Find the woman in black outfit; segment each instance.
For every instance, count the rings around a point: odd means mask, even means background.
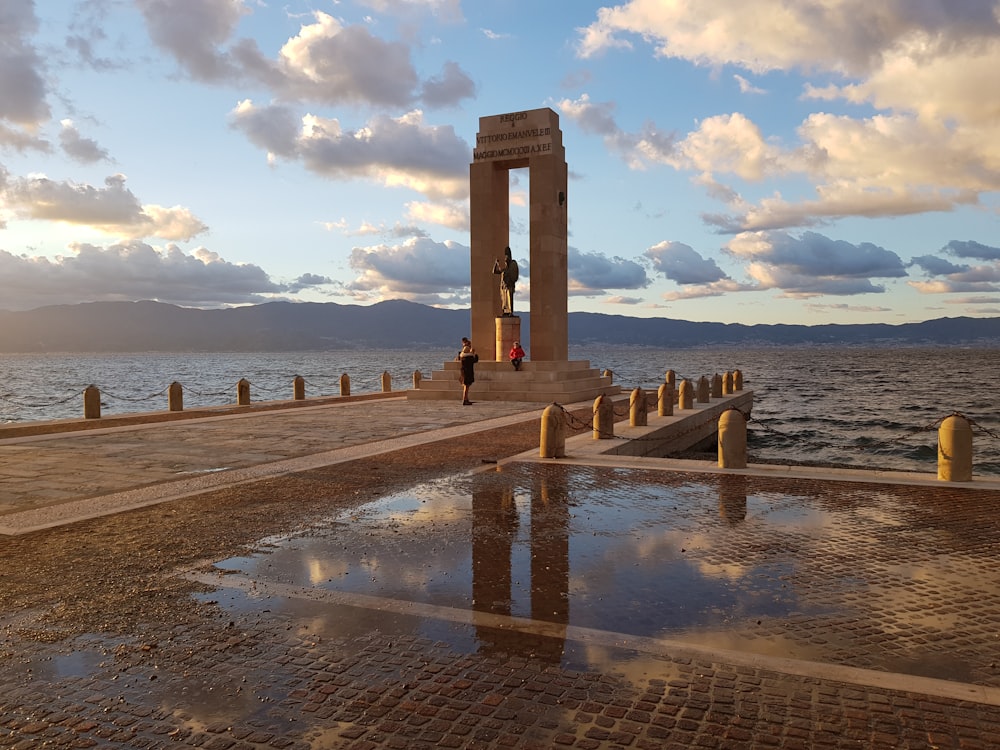
[[[472,403],[469,399],[469,389],[475,379],[474,370],[475,362],[479,359],[468,337],[462,337],[463,347],[459,354],[461,369],[460,381],[463,387],[463,405],[469,405]]]

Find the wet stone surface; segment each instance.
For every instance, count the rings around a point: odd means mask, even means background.
[[[219,748],[657,748],[777,746],[795,748],[898,747],[992,747],[1000,733],[1000,709],[994,706],[801,676],[672,651],[628,646],[633,637],[999,686],[1000,575],[993,566],[1000,537],[988,492],[511,463],[486,472],[438,478],[314,522],[305,533],[262,540],[250,554],[207,563],[192,573],[214,583],[184,622],[145,623],[141,634],[109,638],[96,633],[20,650],[12,628],[7,628],[0,698],[0,747]]]

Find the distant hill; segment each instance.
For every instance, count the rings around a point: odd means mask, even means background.
[[[218,351],[295,351],[370,348],[454,348],[455,342],[469,332],[469,310],[446,310],[395,299],[370,306],[280,302],[218,310],[203,310],[153,302],[107,302],[45,307],[23,312],[0,311],[0,353],[61,352]],[[942,318],[918,323],[837,325],[750,325],[694,322],[663,318],[641,318],[593,313],[569,313],[570,344],[620,344],[672,348],[703,346],[834,345],[963,345],[1000,346],[1000,318]],[[521,314],[524,339],[530,335],[530,314]]]

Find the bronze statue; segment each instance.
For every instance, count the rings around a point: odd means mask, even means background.
[[[504,249],[504,260],[502,264],[499,259],[495,260],[493,273],[501,276],[500,283],[502,310],[501,317],[508,317],[513,315],[513,301],[516,283],[518,279],[518,264],[512,257],[510,246]]]

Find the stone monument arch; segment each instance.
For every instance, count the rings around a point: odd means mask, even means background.
[[[620,393],[621,388],[585,361],[568,361],[568,324],[567,165],[557,113],[546,108],[481,117],[470,169],[471,248],[470,253],[471,318],[470,335],[480,357],[470,400],[488,400],[572,403]],[[512,342],[521,340],[519,309],[524,305],[520,283],[516,283],[512,309],[504,311],[501,296],[501,268],[509,241],[509,170],[522,168],[529,169],[530,188],[529,201],[530,328],[526,359],[516,370],[507,359]],[[415,379],[415,388],[407,393],[407,399],[461,399],[462,389],[458,382],[460,366],[458,361],[446,361],[442,370],[432,372],[431,378]],[[512,247],[512,259],[524,258],[524,248]],[[510,290],[507,277],[505,293]]]
[[[520,338],[517,297],[512,320],[502,316],[500,288],[492,269],[497,258],[502,261],[505,248],[509,246],[509,170],[527,167],[529,172],[530,358],[535,361],[564,361],[568,360],[567,167],[558,116],[552,109],[544,108],[484,117],[480,118],[470,171],[471,249],[471,336],[482,356],[494,353],[496,361],[503,361],[512,341]],[[514,247],[511,252],[516,259],[521,248]]]

